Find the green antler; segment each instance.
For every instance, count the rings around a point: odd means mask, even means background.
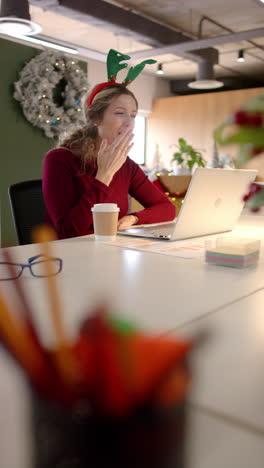
[[[121,64],[120,63],[121,61],[130,59],[130,56],[128,55],[123,54],[113,49],[110,49],[107,58],[107,68],[108,80],[111,81],[115,81],[118,72],[122,69],[127,67],[128,65],[127,63]]]
[[[157,62],[158,61],[151,59],[147,59],[149,60],[145,60],[139,64],[138,63],[135,67],[131,67],[128,72],[126,77],[123,81],[122,84],[126,85],[132,82],[141,72],[144,68],[146,64],[153,64]]]

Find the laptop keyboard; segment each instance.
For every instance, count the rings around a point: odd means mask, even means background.
[[[169,231],[168,228],[166,228],[160,229],[162,228],[158,228],[154,230],[149,230],[148,232],[152,235],[156,237],[170,237],[172,232],[171,229]]]
[[[127,229],[123,231],[118,231],[119,234],[123,234],[132,235],[149,238],[157,238],[170,239],[174,230],[175,226],[175,222],[170,222],[168,223],[159,225],[159,224],[138,226],[132,227]]]
[[[171,223],[166,225],[161,226],[149,227],[145,228],[144,231],[153,236],[163,238],[170,238],[172,234],[173,229],[175,225],[175,223]]]

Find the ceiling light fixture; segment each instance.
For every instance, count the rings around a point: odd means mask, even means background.
[[[0,33],[5,34],[12,35],[14,34],[23,36],[27,36],[34,35],[40,33],[42,29],[41,26],[31,21],[29,9],[29,5],[27,0],[1,0],[0,19]]]
[[[188,83],[188,87],[195,89],[213,89],[221,87],[225,84],[224,83],[220,81],[214,79],[214,75],[213,64],[207,61],[202,61],[198,63],[198,71],[197,76],[195,81]]]
[[[237,61],[242,62],[246,61],[245,60],[244,55],[244,50],[242,49],[238,51],[238,54]]]
[[[77,49],[59,44],[47,41],[43,39],[35,38],[35,37],[11,34],[6,34],[14,38],[20,39],[24,42],[22,43],[28,42],[54,49],[59,50],[66,53],[75,54],[79,54],[79,52]]]
[[[164,74],[162,63],[159,63],[158,66],[156,73],[160,75]]]
[[[41,32],[42,28],[38,24],[31,21],[13,17],[1,17],[0,20],[0,33],[4,34],[13,35],[18,34],[22,36],[26,36],[35,35]]]

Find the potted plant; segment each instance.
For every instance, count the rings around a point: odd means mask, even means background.
[[[192,146],[186,142],[185,138],[178,138],[178,145],[176,145],[178,149],[173,155],[171,161],[173,165],[173,170],[174,174],[181,175],[190,175],[195,165],[199,167],[205,167],[206,162],[203,157],[201,152],[197,150]]]

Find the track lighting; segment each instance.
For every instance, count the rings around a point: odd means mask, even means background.
[[[164,74],[162,63],[159,63],[158,66],[156,73],[161,75]]]
[[[29,5],[27,0],[1,0],[0,5],[0,33],[5,34],[12,35],[31,36],[40,33],[42,29],[41,26],[31,21],[29,9]]]
[[[242,62],[244,62],[245,61],[244,56],[244,51],[242,48],[240,51],[239,49],[237,61]]]

